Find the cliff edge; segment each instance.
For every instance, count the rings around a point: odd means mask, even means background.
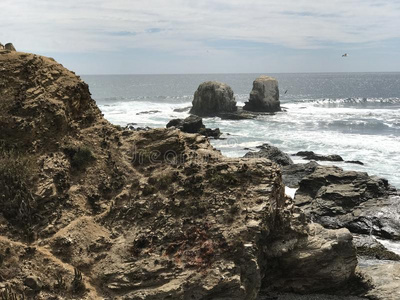
[[[304,214],[285,195],[279,166],[264,158],[226,158],[213,148],[205,137],[195,134],[187,134],[175,129],[154,129],[142,132],[123,130],[105,120],[91,96],[87,85],[76,75],[51,59],[27,53],[0,51],[0,209],[0,293],[6,297],[33,297],[43,299],[256,299],[260,291],[288,291],[301,293],[324,292],[347,294],[360,292],[360,278],[356,271],[357,260],[351,234],[345,229],[329,230],[315,224],[307,224]]]

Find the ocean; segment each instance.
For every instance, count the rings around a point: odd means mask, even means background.
[[[207,127],[214,128],[219,127],[224,134],[222,139],[210,142],[225,155],[231,157],[240,157],[255,147],[264,143],[269,143],[290,154],[305,150],[309,150],[321,154],[339,154],[346,160],[361,160],[365,165],[360,165],[334,162],[334,164],[345,169],[367,172],[371,175],[387,178],[392,185],[400,189],[400,73],[320,73],[274,74],[265,73],[278,79],[279,84],[281,105],[286,111],[272,115],[261,116],[254,120],[222,120],[218,118],[208,118],[202,119]],[[249,96],[253,80],[262,74],[192,74],[188,75],[91,75],[81,76],[89,85],[93,97],[108,120],[113,123],[123,126],[133,122],[135,127],[164,127],[171,118],[183,118],[188,116],[188,112],[174,112],[174,109],[190,106],[195,92],[199,84],[205,81],[216,80],[226,83],[233,88],[238,105],[243,105]],[[293,157],[295,162],[303,162],[300,158]],[[322,164],[333,164],[328,161]]]

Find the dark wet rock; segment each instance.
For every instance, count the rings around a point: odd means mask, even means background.
[[[223,120],[244,120],[253,119],[257,118],[258,114],[251,112],[245,111],[240,107],[239,106],[236,112],[226,113],[220,113],[218,116]]]
[[[191,106],[187,106],[189,107],[179,108],[177,108],[172,111],[176,112],[186,112],[190,110],[191,108]]]
[[[399,215],[400,211],[399,198],[395,189],[389,185],[386,179],[370,176],[363,172],[347,171],[335,166],[318,166],[315,171],[301,180],[295,198],[295,203],[304,210],[311,220],[321,224],[327,228],[340,228],[347,227],[352,233],[372,234],[386,238],[393,239],[400,239],[400,219]]]
[[[244,158],[265,158],[269,159],[273,161],[279,165],[284,166],[293,164],[293,162],[288,154],[285,153],[278,148],[274,146],[267,144],[263,144],[263,145],[256,147],[260,149],[258,152],[249,152],[244,155]]]
[[[16,50],[13,44],[11,43],[7,43],[7,45],[6,43],[4,47],[5,49],[6,50],[12,51],[16,51]]]
[[[313,173],[319,164],[314,161],[313,161],[303,164],[301,163],[297,164],[293,164],[284,166],[281,168],[282,172],[282,178],[285,185],[292,188],[297,188],[299,184],[300,181],[305,177]]]
[[[388,249],[373,236],[371,235],[367,235],[353,234],[353,242],[357,249],[357,255],[360,256],[367,257],[375,259],[384,260],[389,260],[400,261],[400,255],[396,254]]]
[[[203,135],[209,137],[219,138],[221,134],[219,128],[214,129],[206,128],[202,121],[202,118],[199,117],[195,115],[190,115],[190,116],[184,119],[172,119],[166,126],[167,128],[174,127],[175,127],[186,133],[198,133]]]
[[[156,110],[151,110],[149,111],[145,111],[137,113],[136,114],[136,115],[151,114],[159,113],[162,111]]]
[[[249,101],[245,103],[244,110],[259,112],[274,112],[281,111],[279,97],[279,93],[278,82],[275,78],[267,76],[261,76],[253,81],[253,88],[250,94]]]
[[[345,163],[356,164],[360,165],[364,165],[364,163],[360,161],[356,160],[352,160],[354,161],[345,161]]]
[[[200,85],[194,95],[193,105],[189,113],[197,115],[201,117],[212,117],[217,116],[222,113],[228,113],[237,111],[236,102],[232,89],[227,84],[215,81],[209,81],[201,84]]]
[[[300,156],[307,160],[326,161],[343,161],[343,158],[340,156],[335,154],[331,155],[323,155],[317,154],[312,151],[301,151],[299,152],[294,155],[299,156]]]

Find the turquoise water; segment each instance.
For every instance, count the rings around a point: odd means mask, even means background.
[[[365,166],[341,163],[334,163],[346,169],[363,171],[389,179],[390,183],[400,188],[400,73],[314,73],[312,74],[267,74],[278,78],[281,94],[281,104],[287,111],[271,116],[262,116],[255,120],[228,121],[217,118],[205,118],[204,123],[210,128],[220,127],[226,139],[212,141],[212,144],[224,154],[231,157],[239,157],[248,152],[243,148],[252,148],[266,142],[277,146],[286,152],[293,153],[303,150],[309,150],[324,154],[339,154],[346,160],[361,160]],[[174,112],[173,109],[190,106],[195,91],[200,83],[209,80],[218,80],[229,84],[234,91],[238,105],[243,105],[247,99],[252,87],[252,82],[259,74],[201,74],[199,75],[126,75],[82,76],[89,85],[94,98],[107,119],[113,123],[121,125],[135,123],[139,126],[164,127],[170,119],[187,117],[187,113]],[[150,110],[155,112],[148,114],[139,114]]]

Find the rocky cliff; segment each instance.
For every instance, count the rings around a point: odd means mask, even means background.
[[[264,158],[225,158],[201,135],[184,133],[176,129],[155,129],[147,131],[122,130],[104,119],[91,96],[87,85],[77,76],[49,58],[18,52],[0,51],[0,204],[0,292],[4,299],[22,299],[22,294],[29,298],[46,299],[256,299],[261,288],[265,291],[287,291],[305,293],[325,291],[346,294],[360,286],[356,269],[357,261],[351,235],[346,229],[330,230],[316,224],[307,224],[304,214],[285,196],[280,170],[277,165]]]

